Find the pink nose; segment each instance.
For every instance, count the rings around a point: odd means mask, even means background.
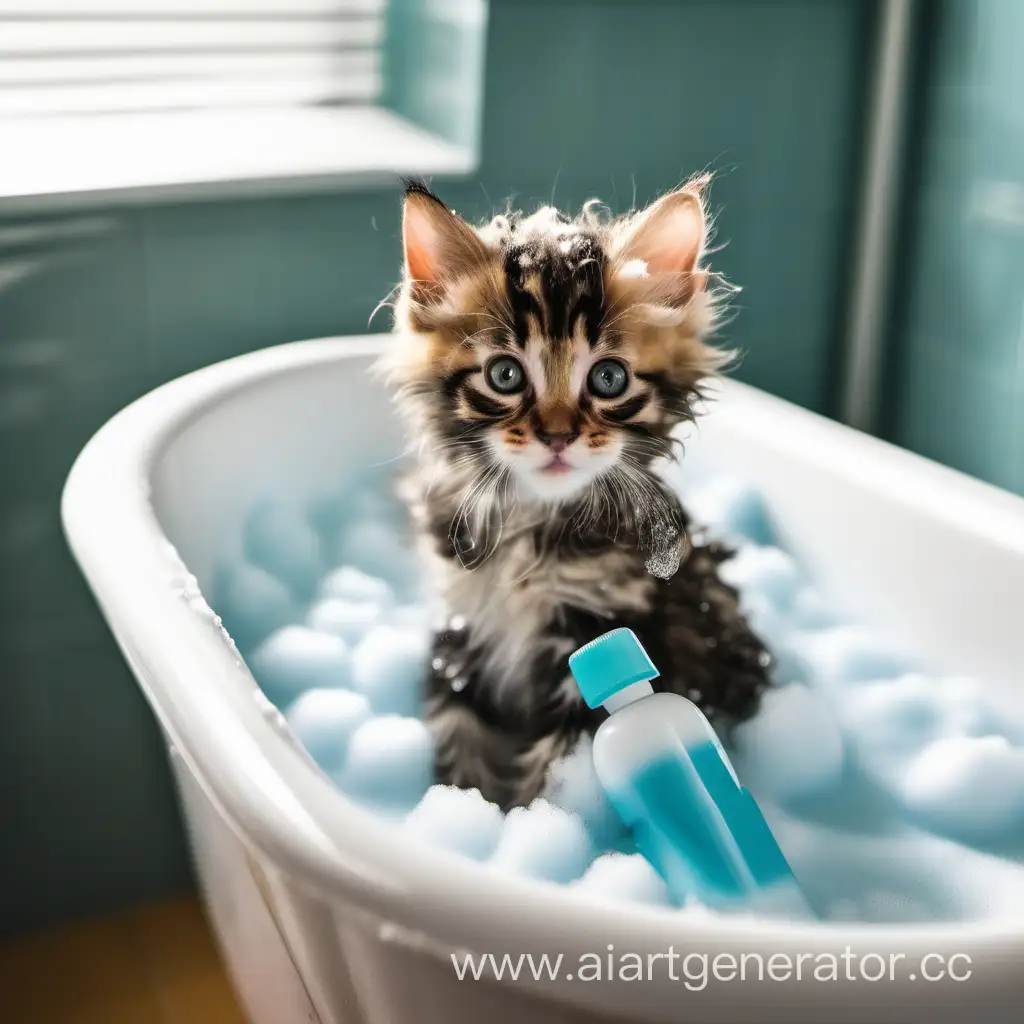
[[[550,433],[542,429],[536,429],[537,438],[555,454],[560,454],[574,442],[578,436],[578,433],[566,433],[562,432]]]

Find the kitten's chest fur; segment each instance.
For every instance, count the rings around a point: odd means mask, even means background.
[[[581,619],[613,624],[617,618],[642,614],[649,610],[655,582],[645,569],[643,556],[635,548],[598,533],[588,539],[574,534],[564,521],[518,509],[498,515],[499,525],[462,524],[474,538],[457,536],[459,492],[426,487],[423,476],[413,473],[402,489],[430,566],[430,576],[450,618],[467,624],[462,642],[495,704],[511,703],[536,681],[535,674],[565,660],[579,642],[575,621]],[[485,546],[487,557],[472,557]]]
[[[604,550],[575,553],[546,548],[532,530],[523,530],[498,543],[492,555],[474,568],[465,568],[458,559],[439,558],[441,593],[450,612],[473,624],[471,643],[499,692],[507,687],[539,657],[558,658],[570,654],[577,640],[568,626],[570,616],[582,614],[613,621],[617,615],[629,611],[640,614],[648,608],[654,582],[644,570],[643,560],[634,553],[609,544]]]

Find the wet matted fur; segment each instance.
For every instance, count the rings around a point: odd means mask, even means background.
[[[654,460],[673,456],[672,428],[694,417],[703,382],[720,368],[725,357],[707,344],[724,290],[702,263],[707,235],[703,179],[697,179],[636,214],[611,220],[589,205],[573,220],[548,207],[526,218],[512,214],[472,228],[419,183],[407,185],[404,215],[405,274],[396,305],[396,343],[384,365],[414,440],[418,461],[401,486],[450,620],[435,639],[427,697],[427,718],[437,745],[437,779],[476,789],[506,809],[542,794],[551,763],[605,717],[582,704],[566,664],[569,653],[611,627],[632,627],[662,672],[654,687],[683,693],[724,726],[753,714],[767,682],[770,657],[738,609],[737,595],[717,574],[726,550],[691,534],[681,501],[651,472]]]

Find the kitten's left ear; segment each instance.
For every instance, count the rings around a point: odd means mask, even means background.
[[[617,261],[621,273],[634,277],[637,262],[642,263],[644,276],[676,275],[678,279],[677,301],[686,301],[706,285],[707,272],[698,268],[708,233],[702,191],[708,179],[701,178],[657,200],[626,225],[617,250]]]
[[[403,239],[406,275],[411,284],[426,295],[441,295],[447,285],[486,259],[487,251],[480,238],[468,224],[445,206],[441,200],[419,183],[407,183],[406,188],[403,215]]]

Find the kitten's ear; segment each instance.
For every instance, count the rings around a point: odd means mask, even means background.
[[[700,178],[660,198],[624,226],[624,234],[618,247],[618,264],[625,274],[636,273],[637,260],[643,264],[643,273],[652,277],[675,275],[678,280],[677,301],[685,301],[706,285],[707,273],[698,267],[708,233],[702,191],[709,179]]]
[[[419,183],[407,183],[405,192],[403,216],[403,240],[407,280],[423,292],[425,296],[443,293],[445,285],[465,273],[486,258],[487,253],[484,244],[469,225],[444,205],[441,200]]]

